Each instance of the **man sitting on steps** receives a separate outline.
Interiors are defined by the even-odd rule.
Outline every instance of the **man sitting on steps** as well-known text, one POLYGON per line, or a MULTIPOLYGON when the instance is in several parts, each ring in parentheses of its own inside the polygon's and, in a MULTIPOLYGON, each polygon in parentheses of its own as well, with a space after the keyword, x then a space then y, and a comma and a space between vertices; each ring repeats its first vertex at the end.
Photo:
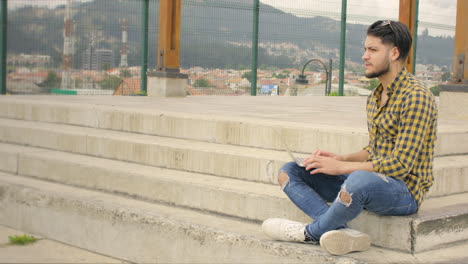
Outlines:
POLYGON ((368 28, 362 58, 365 65, 365 77, 370 78, 378 78, 380 83, 368 98, 366 107, 369 136, 369 144, 359 152, 347 155, 339 155, 318 149, 305 160, 305 168, 299 166, 294 162, 287 163, 281 168, 278 178, 279 184, 293 203, 314 220, 311 224, 305 224, 283 219, 267 219, 262 225, 263 231, 272 238, 278 240, 311 243, 320 243, 322 248, 335 255, 340 255, 355 251, 364 251, 370 247, 370 239, 368 235, 355 230, 347 229, 347 223, 359 215, 363 209, 381 215, 407 215, 416 213, 424 197, 434 180, 432 172, 437 120, 437 107, 432 93, 418 80, 403 67, 411 46, 412 38, 407 27, 403 23, 392 21, 377 21, 368 28))

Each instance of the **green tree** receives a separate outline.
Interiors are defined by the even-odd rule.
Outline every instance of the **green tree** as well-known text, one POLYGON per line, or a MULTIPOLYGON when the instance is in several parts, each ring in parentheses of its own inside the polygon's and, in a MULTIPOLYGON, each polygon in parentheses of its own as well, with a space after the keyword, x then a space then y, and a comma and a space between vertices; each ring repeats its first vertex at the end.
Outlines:
MULTIPOLYGON (((327 96, 339 96, 339 95, 338 91, 334 91, 332 92, 327 96)), ((344 94, 343 96, 345 96, 344 94)))
POLYGON ((204 78, 199 78, 201 79, 197 79, 194 83, 194 86, 197 87, 210 87, 210 83, 208 79, 204 78))
POLYGON ((251 84, 252 80, 251 82, 252 78, 252 71, 247 71, 249 72, 244 72, 244 74, 240 77, 242 78, 244 78, 247 79, 251 84))
POLYGON ((379 80, 376 78, 372 78, 374 79, 370 79, 368 86, 365 87, 370 90, 371 90, 375 89, 378 85, 379 84, 379 80))
POLYGON ((441 77, 442 82, 446 82, 446 81, 450 80, 451 76, 451 73, 449 72, 444 72, 441 77))
POLYGON ((117 88, 120 83, 121 83, 122 79, 116 76, 108 76, 102 80, 98 83, 101 87, 102 89, 106 89, 113 90, 117 88))
POLYGON ((272 77, 280 79, 284 79, 288 77, 288 75, 283 74, 279 73, 281 74, 276 74, 274 73, 272 77))
POLYGON ((61 79, 55 72, 51 71, 49 71, 47 76, 45 80, 38 86, 51 89, 59 88, 61 83, 61 79))
POLYGON ((248 66, 241 64, 240 63, 237 67, 238 70, 244 70, 248 69, 248 66))
POLYGON ((121 78, 125 78, 132 77, 131 72, 127 69, 122 69, 120 72, 120 76, 121 78))
POLYGON ((440 94, 440 89, 439 85, 437 85, 430 88, 431 92, 435 95, 433 96, 439 96, 440 94))
POLYGON ((106 71, 110 70, 111 69, 111 65, 109 63, 105 63, 102 67, 103 70, 106 71))

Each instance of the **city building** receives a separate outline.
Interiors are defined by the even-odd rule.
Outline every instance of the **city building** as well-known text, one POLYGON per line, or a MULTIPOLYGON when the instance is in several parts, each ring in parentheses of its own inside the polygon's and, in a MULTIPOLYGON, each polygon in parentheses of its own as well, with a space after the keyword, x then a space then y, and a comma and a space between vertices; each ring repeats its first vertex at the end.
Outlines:
POLYGON ((82 62, 82 69, 87 70, 106 70, 114 67, 114 55, 112 50, 108 49, 96 49, 92 45, 83 53, 82 62))

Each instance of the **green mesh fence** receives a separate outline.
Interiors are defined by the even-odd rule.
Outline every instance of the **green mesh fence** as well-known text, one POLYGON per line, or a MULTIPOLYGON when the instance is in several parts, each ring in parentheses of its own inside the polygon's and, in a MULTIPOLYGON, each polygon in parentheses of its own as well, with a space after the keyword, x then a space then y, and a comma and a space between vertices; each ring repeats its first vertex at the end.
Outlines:
MULTIPOLYGON (((16 94, 140 95, 140 79, 142 48, 142 0, 8 0, 7 94, 16 94)), ((338 90, 340 35, 341 0, 310 0, 304 1, 266 0, 260 2, 257 84, 257 96, 284 95, 324 95, 328 70, 331 62, 332 95, 338 90), (309 84, 299 89, 296 81, 305 63, 312 59, 316 60, 304 69, 309 84)), ((187 93, 193 96, 202 95, 250 95, 252 54, 253 0, 182 0, 182 14, 180 64, 181 72, 188 74, 187 93)), ((437 85, 449 79, 452 68, 455 7, 449 6, 440 0, 441 12, 434 12, 428 1, 420 1, 416 73, 437 94, 437 85)), ((367 95, 376 82, 364 78, 361 58, 366 28, 373 22, 380 19, 398 20, 398 5, 386 10, 378 10, 373 3, 365 5, 360 1, 348 1, 345 77, 345 95, 367 95)), ((158 12, 159 0, 150 0, 148 66, 150 71, 156 67, 158 12)))
MULTIPOLYGON (((132 94, 139 93, 141 51, 140 47, 141 39, 141 1, 127 1, 105 0, 92 1, 78 0, 70 1, 56 0, 52 1, 38 0, 31 1, 9 0, 8 33, 8 67, 7 92, 14 94, 64 94, 93 95, 132 94)), ((151 31, 155 34, 157 25, 152 24, 151 31)))

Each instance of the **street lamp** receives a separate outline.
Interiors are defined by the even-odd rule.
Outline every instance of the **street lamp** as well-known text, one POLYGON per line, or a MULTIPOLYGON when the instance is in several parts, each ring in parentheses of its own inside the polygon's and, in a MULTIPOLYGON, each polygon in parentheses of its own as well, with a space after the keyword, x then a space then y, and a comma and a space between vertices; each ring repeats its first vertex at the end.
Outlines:
POLYGON ((329 67, 327 67, 325 63, 322 60, 318 59, 311 59, 303 66, 302 71, 299 75, 295 82, 296 84, 296 88, 294 91, 295 95, 297 95, 297 87, 300 86, 305 86, 309 83, 304 72, 307 66, 312 62, 319 62, 323 67, 325 71, 326 75, 325 94, 326 96, 330 94, 331 93, 331 89, 332 69, 332 59, 329 59, 329 67))

